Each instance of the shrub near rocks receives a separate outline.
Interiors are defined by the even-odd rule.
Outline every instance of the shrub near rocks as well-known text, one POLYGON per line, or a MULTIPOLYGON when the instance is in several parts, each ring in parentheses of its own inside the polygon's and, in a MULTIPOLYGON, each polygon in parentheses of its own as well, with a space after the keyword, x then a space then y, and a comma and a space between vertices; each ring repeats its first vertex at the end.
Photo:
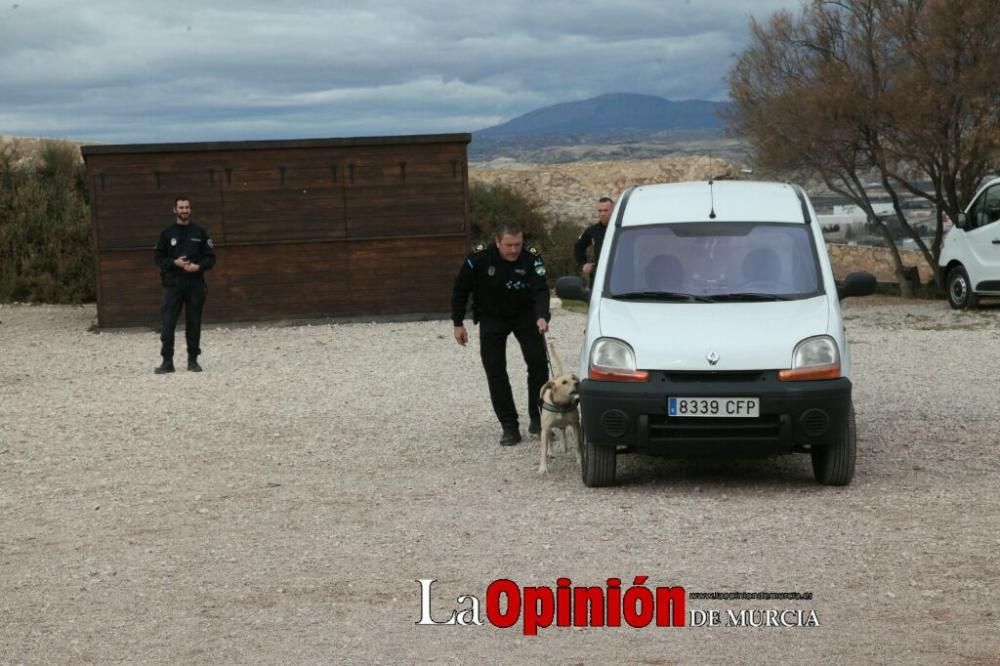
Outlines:
POLYGON ((554 223, 544 211, 544 202, 525 191, 500 183, 487 184, 474 182, 470 186, 471 236, 474 244, 480 242, 491 243, 496 225, 505 220, 515 221, 524 229, 525 243, 537 247, 545 262, 549 286, 553 286, 558 277, 578 273, 573 256, 573 245, 582 231, 582 227, 566 222, 554 223))
POLYGON ((0 267, 0 302, 91 303, 97 297, 85 174, 77 149, 69 144, 45 142, 36 158, 20 154, 11 146, 0 152, 0 267))

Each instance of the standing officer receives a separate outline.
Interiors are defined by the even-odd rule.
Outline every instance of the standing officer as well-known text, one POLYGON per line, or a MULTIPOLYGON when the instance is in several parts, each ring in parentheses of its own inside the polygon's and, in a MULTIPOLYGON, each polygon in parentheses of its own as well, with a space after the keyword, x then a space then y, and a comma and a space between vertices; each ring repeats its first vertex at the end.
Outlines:
POLYGON ((506 222, 497 227, 494 244, 476 246, 474 253, 465 259, 454 283, 452 298, 452 316, 455 340, 464 347, 469 340, 464 321, 469 295, 473 295, 473 321, 480 324, 481 359, 486 373, 492 405, 503 430, 500 446, 511 446, 521 441, 517 412, 506 368, 506 345, 509 334, 513 333, 519 342, 528 370, 528 410, 530 419, 529 434, 540 434, 539 395, 548 375, 544 336, 550 319, 549 294, 543 261, 534 247, 524 248, 522 230, 516 223, 506 222))
POLYGON ((607 226, 610 220, 614 201, 606 196, 599 199, 597 208, 598 222, 586 228, 574 245, 574 255, 577 265, 584 274, 592 275, 596 268, 607 226), (593 260, 588 263, 586 253, 590 245, 594 245, 593 260))
POLYGON ((160 270, 162 287, 161 312, 162 319, 161 348, 162 364, 154 370, 156 374, 172 373, 175 369, 173 363, 175 329, 182 306, 185 311, 185 332, 188 356, 188 371, 200 372, 202 369, 196 360, 199 354, 201 319, 206 296, 206 285, 203 272, 212 268, 216 262, 213 243, 206 229, 191 221, 191 202, 186 196, 178 196, 174 203, 175 223, 163 230, 155 247, 154 260, 160 270))

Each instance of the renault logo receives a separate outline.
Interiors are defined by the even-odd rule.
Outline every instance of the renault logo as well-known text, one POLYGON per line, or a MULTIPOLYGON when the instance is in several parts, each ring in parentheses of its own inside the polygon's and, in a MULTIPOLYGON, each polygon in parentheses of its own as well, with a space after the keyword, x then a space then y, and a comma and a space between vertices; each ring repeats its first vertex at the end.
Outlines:
POLYGON ((710 351, 706 356, 707 361, 708 360, 709 364, 713 366, 718 364, 720 359, 720 355, 714 351, 710 351))

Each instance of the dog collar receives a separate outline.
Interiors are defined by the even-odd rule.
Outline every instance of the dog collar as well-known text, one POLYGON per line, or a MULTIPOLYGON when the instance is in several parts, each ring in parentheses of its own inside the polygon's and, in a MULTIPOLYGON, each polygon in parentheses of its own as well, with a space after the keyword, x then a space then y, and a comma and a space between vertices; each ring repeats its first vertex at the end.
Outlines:
POLYGON ((556 413, 568 413, 574 411, 577 407, 579 400, 577 397, 569 406, 561 406, 551 403, 543 401, 541 406, 544 410, 556 413))

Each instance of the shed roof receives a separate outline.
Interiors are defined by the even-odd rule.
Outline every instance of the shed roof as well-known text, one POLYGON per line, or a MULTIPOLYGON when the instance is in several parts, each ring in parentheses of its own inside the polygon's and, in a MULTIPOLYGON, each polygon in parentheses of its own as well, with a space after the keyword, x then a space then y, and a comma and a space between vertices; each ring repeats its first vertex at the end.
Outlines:
POLYGON ((80 147, 84 158, 93 155, 193 152, 208 151, 230 151, 296 148, 310 148, 399 145, 450 143, 470 143, 471 133, 455 133, 453 134, 432 134, 362 137, 308 139, 235 141, 105 145, 87 145, 80 147))

